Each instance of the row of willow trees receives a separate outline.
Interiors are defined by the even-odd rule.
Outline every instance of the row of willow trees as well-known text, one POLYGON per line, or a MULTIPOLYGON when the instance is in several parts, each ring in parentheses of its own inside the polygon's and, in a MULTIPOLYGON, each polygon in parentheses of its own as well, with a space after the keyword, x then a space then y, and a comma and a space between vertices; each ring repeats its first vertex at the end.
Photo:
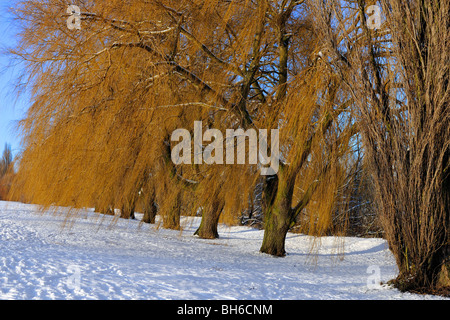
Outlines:
MULTIPOLYGON (((399 275, 394 283, 403 290, 445 291, 448 285, 450 183, 449 174, 449 54, 449 0, 350 0, 346 1, 300 0, 73 0, 80 12, 67 11, 67 0, 18 1, 13 11, 20 25, 17 46, 9 51, 25 66, 20 88, 32 94, 32 104, 20 125, 24 148, 13 190, 27 201, 44 205, 62 205, 76 208, 93 207, 105 214, 119 208, 123 219, 142 209, 145 222, 153 223, 158 213, 165 228, 180 229, 180 215, 203 214, 197 234, 204 238, 216 238, 218 220, 233 223, 255 203, 255 194, 260 191, 258 202, 264 217, 264 237, 260 252, 278 256, 285 256, 285 236, 293 228, 312 235, 344 234, 348 224, 347 213, 367 200, 363 195, 372 193, 376 201, 377 215, 399 268, 399 275), (228 129, 279 129, 280 167, 276 175, 262 176, 260 164, 222 164, 200 163, 175 165, 171 156, 176 143, 170 138, 173 131, 182 128, 194 132, 194 121, 201 121, 205 129, 216 129, 224 133, 228 129), (366 9, 377 4, 381 17, 366 9), (380 19, 376 29, 371 24, 374 18, 380 19), (369 184, 371 190, 354 191, 369 184)), ((215 137, 207 136, 201 144, 202 152, 215 137)))
POLYGON ((6 143, 1 156, 0 161, 0 200, 7 200, 14 177, 15 172, 14 169, 14 161, 13 156, 10 145, 6 143))

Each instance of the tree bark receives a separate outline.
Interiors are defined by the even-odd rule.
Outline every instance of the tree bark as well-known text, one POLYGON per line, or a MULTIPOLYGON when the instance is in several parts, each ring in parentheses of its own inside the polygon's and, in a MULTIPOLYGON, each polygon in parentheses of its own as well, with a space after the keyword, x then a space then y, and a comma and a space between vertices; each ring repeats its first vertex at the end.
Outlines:
POLYGON ((289 212, 283 208, 275 208, 266 213, 265 231, 262 245, 260 251, 264 253, 276 256, 282 257, 286 255, 285 244, 286 235, 289 230, 290 222, 289 216, 289 212))
POLYGON ((182 191, 177 191, 177 194, 174 202, 170 208, 166 213, 162 215, 163 217, 163 228, 176 230, 180 230, 181 226, 180 225, 181 207, 182 203, 182 191))
POLYGON ((156 223, 155 222, 158 209, 156 203, 156 196, 154 188, 150 189, 147 197, 145 197, 144 214, 142 220, 142 222, 152 224, 156 223))
POLYGON ((213 201, 208 210, 203 212, 202 217, 201 223, 199 227, 194 234, 199 236, 200 238, 207 239, 214 239, 219 238, 218 229, 218 224, 220 216, 224 206, 224 200, 216 197, 213 201))
POLYGON ((154 199, 150 201, 147 201, 146 205, 144 208, 144 214, 142 220, 142 222, 151 224, 155 224, 156 217, 157 213, 157 207, 154 199))
POLYGON ((287 233, 291 226, 294 211, 291 208, 295 178, 294 180, 295 175, 288 177, 282 174, 279 176, 277 175, 267 178, 265 184, 264 188, 263 203, 265 219, 264 234, 263 242, 260 251, 272 255, 281 257, 286 255, 285 246, 285 241, 287 233))

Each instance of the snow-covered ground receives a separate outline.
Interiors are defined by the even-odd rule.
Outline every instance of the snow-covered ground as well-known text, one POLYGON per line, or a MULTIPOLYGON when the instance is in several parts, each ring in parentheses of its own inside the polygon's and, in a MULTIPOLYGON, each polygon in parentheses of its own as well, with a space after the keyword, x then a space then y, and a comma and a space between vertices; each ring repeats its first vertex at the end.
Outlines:
POLYGON ((177 299, 189 300, 224 299, 255 300, 357 299, 443 299, 439 297, 402 293, 378 282, 393 279, 397 271, 394 260, 382 239, 345 238, 344 245, 333 237, 321 239, 321 246, 311 255, 311 238, 303 235, 289 234, 286 242, 287 256, 282 259, 259 253, 263 231, 239 226, 232 227, 220 226, 220 239, 204 240, 192 235, 199 222, 199 218, 184 218, 184 232, 163 229, 153 225, 140 224, 137 220, 124 220, 96 214, 91 210, 69 214, 66 209, 59 209, 55 212, 40 213, 36 206, 10 202, 0 202, 0 299, 156 299, 160 300, 177 299))

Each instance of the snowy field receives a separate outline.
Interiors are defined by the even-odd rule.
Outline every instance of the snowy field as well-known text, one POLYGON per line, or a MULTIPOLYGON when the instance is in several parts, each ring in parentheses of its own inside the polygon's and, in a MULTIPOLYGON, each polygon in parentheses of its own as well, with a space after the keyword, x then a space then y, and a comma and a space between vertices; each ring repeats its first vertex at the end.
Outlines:
POLYGON ((226 300, 230 299, 249 300, 358 299, 368 300, 390 299, 443 299, 439 297, 402 293, 385 285, 379 284, 395 277, 397 270, 393 258, 382 239, 345 238, 344 247, 337 250, 338 243, 335 238, 323 238, 319 249, 311 256, 311 238, 303 235, 289 234, 286 244, 288 255, 282 259, 259 253, 263 232, 249 228, 220 226, 220 239, 204 240, 192 235, 199 222, 199 218, 184 218, 184 232, 162 229, 152 225, 141 224, 136 220, 121 220, 87 211, 74 213, 69 218, 65 209, 50 213, 40 213, 35 206, 9 202, 0 202, 0 299, 28 300, 73 299, 129 300, 134 299, 181 300, 226 300))

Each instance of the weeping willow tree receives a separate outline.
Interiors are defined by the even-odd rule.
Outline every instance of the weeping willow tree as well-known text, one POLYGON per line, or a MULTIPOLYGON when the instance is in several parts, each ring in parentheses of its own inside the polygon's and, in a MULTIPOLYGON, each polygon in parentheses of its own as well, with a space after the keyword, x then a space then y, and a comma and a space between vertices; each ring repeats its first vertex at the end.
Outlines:
MULTIPOLYGON (((139 203, 144 203, 144 221, 154 223, 156 212, 162 216, 163 227, 180 229, 180 215, 196 213, 201 208, 203 219, 197 233, 200 237, 217 238, 217 224, 220 218, 232 224, 246 207, 258 181, 264 180, 265 233, 261 252, 284 257, 286 233, 299 222, 303 231, 320 236, 329 232, 339 187, 348 171, 349 144, 357 129, 348 109, 355 102, 334 69, 329 67, 327 54, 319 51, 318 36, 305 1, 236 0, 152 1, 77 1, 79 12, 64 1, 19 1, 15 13, 22 27, 17 47, 11 52, 26 64, 24 79, 32 93, 32 105, 21 125, 24 149, 14 189, 25 194, 28 201, 46 205, 68 205, 76 208, 94 206, 104 212, 120 209, 122 218, 131 218, 139 203), (189 161, 177 164, 170 158, 178 143, 171 138, 175 130, 182 128, 193 134, 195 121, 203 123, 204 129, 214 129, 225 133, 227 129, 258 130, 279 129, 279 170, 268 176, 260 176, 266 164, 235 161, 231 164, 189 161)), ((193 150, 202 153, 208 149, 207 142, 190 141, 193 150)), ((252 153, 247 147, 244 154, 248 160, 252 153)))
POLYGON ((449 283, 449 166, 450 116, 449 101, 450 24, 449 19, 450 1, 415 0, 401 1, 360 1, 316 1, 315 17, 320 30, 324 51, 329 52, 329 66, 338 71, 355 98, 356 116, 360 124, 368 165, 373 178, 379 210, 380 219, 390 248, 397 262, 400 275, 392 282, 402 290, 448 294, 449 283), (373 12, 368 7, 378 3, 378 28, 372 28, 373 12))
MULTIPOLYGON (((18 10, 19 19, 23 22, 22 46, 15 51, 27 64, 27 82, 32 84, 33 104, 21 125, 26 149, 22 157, 20 174, 17 182, 18 190, 22 189, 31 201, 46 205, 54 204, 69 205, 76 207, 91 206, 122 209, 122 217, 131 217, 135 207, 139 193, 143 188, 145 197, 150 200, 158 190, 151 188, 157 178, 163 184, 165 180, 175 179, 174 175, 167 175, 166 147, 164 143, 170 130, 181 125, 186 114, 182 108, 173 107, 183 100, 196 99, 200 90, 186 84, 195 78, 192 72, 185 70, 172 58, 164 58, 172 53, 175 57, 174 47, 178 47, 178 40, 158 24, 170 22, 159 20, 163 13, 158 5, 153 8, 153 21, 148 21, 144 3, 136 2, 136 6, 126 9, 121 2, 89 2, 85 10, 97 13, 83 15, 83 32, 73 33, 67 26, 66 6, 64 2, 52 1, 41 3, 31 1, 21 3, 18 10), (41 20, 30 19, 27 12, 39 12, 41 20), (134 21, 142 30, 135 31, 125 20, 134 21), (121 17, 121 22, 105 17, 112 15, 121 17), (157 51, 151 43, 160 43, 157 51), (169 77, 180 69, 176 77, 169 77)), ((166 217, 173 212, 168 206, 159 205, 161 214, 166 217)), ((188 110, 191 115, 202 114, 201 109, 188 110)))
POLYGON ((339 79, 323 60, 324 56, 318 50, 309 55, 315 59, 298 74, 292 75, 291 80, 287 83, 289 90, 280 104, 279 112, 284 116, 281 134, 285 160, 281 165, 279 174, 266 180, 264 191, 264 200, 266 223, 266 231, 261 251, 281 256, 285 254, 284 242, 287 231, 301 220, 300 231, 317 236, 327 235, 330 230, 333 216, 338 198, 338 191, 349 171, 350 140, 358 131, 349 112, 349 106, 354 102, 342 86, 339 79), (305 211, 310 212, 306 218, 305 211))

